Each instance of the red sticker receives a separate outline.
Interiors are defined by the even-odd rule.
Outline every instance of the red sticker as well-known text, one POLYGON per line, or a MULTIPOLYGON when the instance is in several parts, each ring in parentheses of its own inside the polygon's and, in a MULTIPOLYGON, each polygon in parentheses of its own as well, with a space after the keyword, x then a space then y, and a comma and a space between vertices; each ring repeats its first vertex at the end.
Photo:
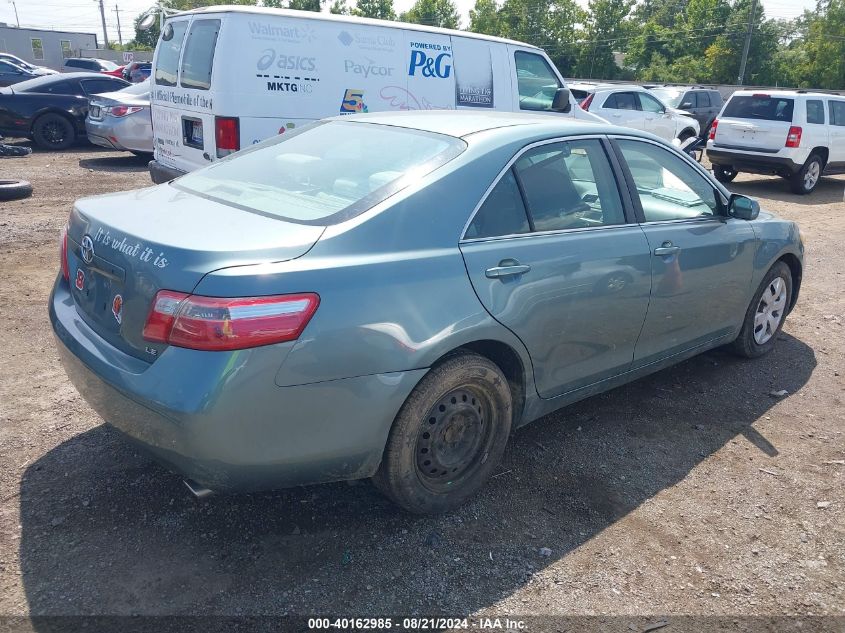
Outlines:
POLYGON ((82 291, 84 287, 85 277, 84 271, 82 269, 78 269, 76 274, 75 285, 78 290, 82 291))
POLYGON ((122 318, 122 306, 123 300, 121 294, 116 294, 113 300, 112 307, 113 316, 116 320, 118 324, 121 324, 122 318))

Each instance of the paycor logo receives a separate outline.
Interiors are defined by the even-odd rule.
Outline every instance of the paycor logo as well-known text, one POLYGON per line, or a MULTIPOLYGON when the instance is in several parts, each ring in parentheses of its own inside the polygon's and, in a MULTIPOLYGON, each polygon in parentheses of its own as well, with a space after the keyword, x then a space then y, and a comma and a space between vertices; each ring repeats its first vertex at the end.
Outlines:
POLYGON ((452 58, 451 47, 425 43, 411 42, 411 52, 408 76, 417 76, 417 70, 421 76, 428 78, 434 77, 444 79, 450 76, 452 67, 451 62, 452 58), (436 51, 429 54, 427 50, 436 51))
POLYGON ((393 68, 377 64, 373 59, 365 58, 364 63, 357 61, 348 59, 344 60, 344 69, 346 73, 350 73, 362 76, 364 78, 368 78, 369 76, 392 77, 393 68))

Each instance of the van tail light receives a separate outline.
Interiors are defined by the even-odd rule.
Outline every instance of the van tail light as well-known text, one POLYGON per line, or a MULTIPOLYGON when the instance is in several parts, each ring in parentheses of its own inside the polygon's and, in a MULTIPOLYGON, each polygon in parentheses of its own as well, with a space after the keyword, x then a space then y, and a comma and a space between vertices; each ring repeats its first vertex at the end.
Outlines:
POLYGON ((116 117, 122 117, 130 115, 138 112, 144 110, 144 106, 134 106, 118 105, 116 106, 111 106, 108 110, 109 114, 116 117))
POLYGON ((305 328, 319 305, 319 296, 314 293, 305 293, 247 298, 222 298, 198 296, 162 289, 155 297, 143 330, 143 336, 145 340, 191 349, 211 351, 225 351, 243 349, 282 342, 296 340, 305 328))
POLYGON ((239 118, 235 117, 218 117, 215 117, 215 130, 216 150, 218 158, 226 156, 240 149, 239 118))
POLYGON ((593 100, 595 93, 590 93, 581 103, 580 105, 583 110, 588 111, 591 104, 593 100))
POLYGON ((709 140, 713 140, 715 139, 718 123, 718 119, 714 119, 710 128, 709 133, 709 137, 708 135, 709 140))
POLYGON ((787 135, 785 147, 788 148, 798 148, 800 145, 802 134, 802 128, 798 126, 791 126, 789 130, 787 135))
POLYGON ((68 252, 68 227, 67 225, 61 230, 60 241, 60 262, 61 272, 64 279, 69 282, 70 272, 69 273, 68 252))

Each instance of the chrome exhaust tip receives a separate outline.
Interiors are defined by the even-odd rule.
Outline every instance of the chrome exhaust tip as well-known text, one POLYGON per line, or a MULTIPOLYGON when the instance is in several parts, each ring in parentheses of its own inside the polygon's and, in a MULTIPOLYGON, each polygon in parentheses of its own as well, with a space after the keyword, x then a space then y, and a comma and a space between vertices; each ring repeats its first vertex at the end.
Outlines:
POLYGON ((215 494, 213 490, 205 487, 190 479, 186 479, 182 481, 196 499, 205 499, 215 494))

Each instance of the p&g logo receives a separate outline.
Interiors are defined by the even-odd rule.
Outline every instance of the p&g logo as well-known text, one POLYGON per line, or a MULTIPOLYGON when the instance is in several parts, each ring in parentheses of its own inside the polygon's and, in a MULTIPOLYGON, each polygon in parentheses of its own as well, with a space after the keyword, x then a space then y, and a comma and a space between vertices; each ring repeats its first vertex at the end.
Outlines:
POLYGON ((451 72, 452 67, 451 62, 452 56, 450 52, 441 52, 434 56, 430 56, 425 52, 421 50, 412 50, 411 53, 408 76, 416 76, 418 69, 423 77, 433 77, 445 79, 449 77, 451 72))

